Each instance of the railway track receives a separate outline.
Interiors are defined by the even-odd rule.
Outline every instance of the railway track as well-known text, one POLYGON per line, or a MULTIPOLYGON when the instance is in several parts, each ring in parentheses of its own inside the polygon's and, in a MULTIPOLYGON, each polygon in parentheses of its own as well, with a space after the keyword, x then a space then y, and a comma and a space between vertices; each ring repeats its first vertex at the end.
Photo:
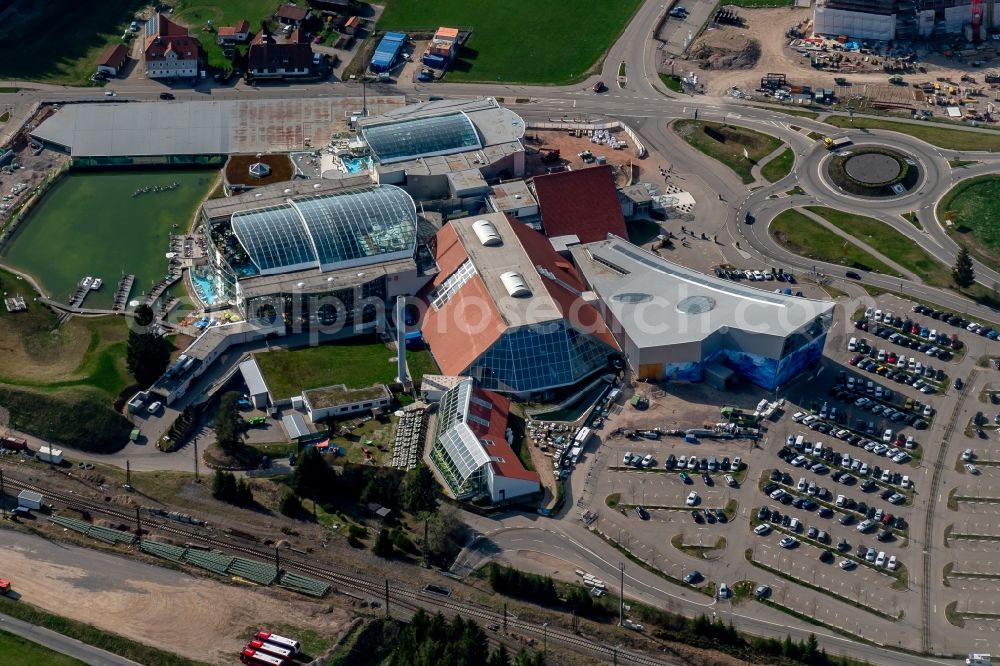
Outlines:
MULTIPOLYGON (((490 624, 505 624, 506 630, 539 641, 551 642, 611 662, 644 666, 662 666, 671 662, 592 640, 580 634, 521 620, 509 613, 505 622, 502 614, 491 608, 453 599, 446 596, 407 586, 397 582, 389 582, 389 608, 401 607, 414 611, 421 608, 433 612, 440 611, 478 620, 490 624)), ((295 551, 285 551, 280 554, 281 569, 309 576, 331 583, 341 594, 345 589, 382 601, 385 597, 386 579, 375 579, 358 572, 343 568, 320 566, 306 560, 295 551)), ((210 527, 188 529, 171 520, 163 520, 147 513, 141 520, 144 530, 155 530, 183 539, 185 543, 207 546, 225 552, 232 552, 269 562, 274 559, 275 551, 233 542, 235 537, 210 527)), ((135 513, 121 510, 115 506, 73 493, 61 493, 7 476, 4 482, 14 488, 31 490, 41 493, 53 502, 74 510, 104 515, 125 523, 134 524, 135 513)))
POLYGON ((928 506, 924 535, 923 564, 923 577, 921 589, 922 613, 922 648, 925 653, 930 653, 930 640, 929 636, 931 607, 930 595, 931 573, 931 549, 933 545, 933 526, 936 509, 933 505, 938 494, 941 477, 941 472, 945 463, 949 443, 954 431, 957 420, 960 416, 966 400, 977 377, 978 371, 973 369, 967 379, 965 388, 955 406, 950 419, 943 434, 938 454, 932 472, 930 491, 928 495, 931 506, 928 506))

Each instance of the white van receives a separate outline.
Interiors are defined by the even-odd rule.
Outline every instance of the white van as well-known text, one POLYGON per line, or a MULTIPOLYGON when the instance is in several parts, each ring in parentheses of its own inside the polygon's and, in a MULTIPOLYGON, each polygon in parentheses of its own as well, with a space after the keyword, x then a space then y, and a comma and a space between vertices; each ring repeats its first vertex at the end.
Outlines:
POLYGON ((801 529, 801 524, 797 518, 792 518, 789 524, 789 528, 794 532, 799 532, 801 529))
POLYGON ((805 443, 804 435, 799 434, 796 438, 794 443, 794 447, 796 450, 803 451, 805 443))
POLYGON ((849 352, 857 352, 857 337, 851 337, 848 343, 847 348, 849 352))
POLYGON ((823 446, 821 442, 816 442, 813 448, 813 456, 821 456, 823 451, 823 446))

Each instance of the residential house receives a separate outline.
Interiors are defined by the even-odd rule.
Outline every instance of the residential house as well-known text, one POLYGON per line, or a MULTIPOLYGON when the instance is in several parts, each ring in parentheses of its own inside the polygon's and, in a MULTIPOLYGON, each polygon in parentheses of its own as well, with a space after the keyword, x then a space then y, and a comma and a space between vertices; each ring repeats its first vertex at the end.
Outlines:
POLYGON ((217 42, 220 44, 228 44, 245 43, 251 38, 250 23, 245 19, 243 19, 234 26, 222 26, 218 28, 217 35, 217 42))
POLYGON ((127 60, 128 51, 124 43, 118 42, 107 47, 102 54, 97 64, 97 73, 112 77, 117 76, 121 71, 127 60))
POLYGON ((355 35, 361 26, 361 19, 357 16, 349 16, 344 22, 341 27, 341 33, 348 35, 355 35))
POLYGON ((198 40, 188 34, 187 29, 172 21, 161 13, 157 13, 146 23, 143 52, 147 77, 153 79, 194 77, 198 75, 201 52, 198 40))
POLYGON ((257 79, 278 79, 282 78, 308 76, 312 73, 313 57, 310 45, 301 41, 301 32, 297 29, 292 32, 287 43, 277 43, 271 34, 261 32, 252 40, 248 54, 248 76, 257 79))
POLYGON ((311 11, 308 7, 304 7, 291 4, 283 4, 274 15, 275 19, 284 25, 291 26, 296 29, 311 16, 311 11))

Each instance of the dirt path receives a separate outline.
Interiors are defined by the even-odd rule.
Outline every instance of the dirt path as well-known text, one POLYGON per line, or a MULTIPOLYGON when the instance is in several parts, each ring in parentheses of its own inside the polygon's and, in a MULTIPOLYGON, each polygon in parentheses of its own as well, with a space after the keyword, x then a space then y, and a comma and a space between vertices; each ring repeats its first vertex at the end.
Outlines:
POLYGON ((347 626, 349 619, 345 612, 324 613, 329 604, 280 599, 242 587, 232 586, 88 549, 72 546, 5 529, 0 539, 3 544, 2 571, 25 601, 51 611, 193 659, 215 663, 231 663, 248 638, 244 632, 248 627, 284 625, 314 629, 334 636, 347 626))

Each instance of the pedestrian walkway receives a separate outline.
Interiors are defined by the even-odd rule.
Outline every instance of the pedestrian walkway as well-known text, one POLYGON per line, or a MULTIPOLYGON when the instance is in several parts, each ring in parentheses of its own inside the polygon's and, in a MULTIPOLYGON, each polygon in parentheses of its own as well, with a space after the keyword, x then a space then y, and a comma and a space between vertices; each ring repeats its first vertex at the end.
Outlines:
POLYGON ((860 239, 845 232, 835 225, 829 222, 822 217, 804 208, 798 208, 796 210, 831 232, 860 248, 902 275, 905 279, 917 282, 922 282, 921 278, 878 251, 860 239))

